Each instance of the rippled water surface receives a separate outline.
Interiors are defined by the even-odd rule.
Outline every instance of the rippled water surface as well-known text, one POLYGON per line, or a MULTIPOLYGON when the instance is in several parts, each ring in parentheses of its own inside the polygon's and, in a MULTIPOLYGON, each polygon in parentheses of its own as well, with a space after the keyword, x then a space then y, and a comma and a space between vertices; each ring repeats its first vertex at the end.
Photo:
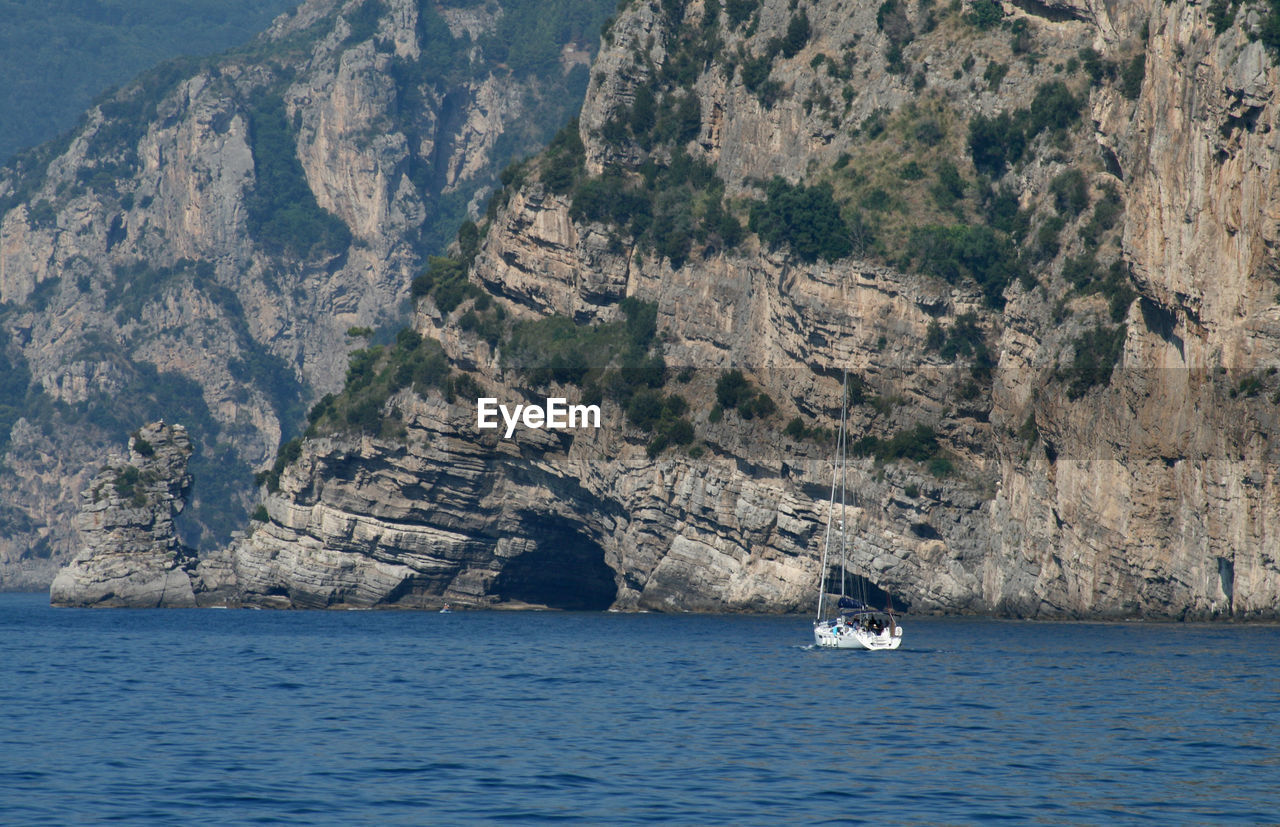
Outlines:
POLYGON ((1274 626, 1032 623, 907 617, 904 648, 893 653, 813 651, 807 618, 577 614, 54 610, 38 595, 0 595, 0 823, 402 823, 527 822, 743 824, 889 822, 1275 822, 1280 816, 1280 631, 1274 626))

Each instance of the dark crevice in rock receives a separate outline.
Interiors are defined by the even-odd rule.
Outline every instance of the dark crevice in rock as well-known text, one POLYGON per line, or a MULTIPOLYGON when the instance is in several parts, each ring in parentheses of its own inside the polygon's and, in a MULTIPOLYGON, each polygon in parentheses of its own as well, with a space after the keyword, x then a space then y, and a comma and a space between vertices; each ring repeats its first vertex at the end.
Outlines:
POLYGON ((1217 557, 1218 572, 1222 591, 1226 597, 1228 602, 1228 611, 1233 613, 1234 593, 1234 564, 1233 560, 1223 557, 1217 557))
POLYGON ((1103 146, 1099 149, 1107 172, 1121 181, 1125 180, 1124 179, 1123 171, 1117 156, 1111 148, 1103 146))
POLYGON ((1259 106, 1244 107, 1240 115, 1228 115, 1226 119, 1219 127, 1220 136, 1228 137, 1237 130, 1248 132, 1253 132, 1256 128, 1259 117, 1264 107, 1259 106))
POLYGON ((1157 334, 1165 341, 1177 348, 1181 356, 1185 359, 1185 344, 1182 338, 1175 333, 1177 320, 1174 312, 1158 304, 1144 296, 1138 301, 1144 322, 1148 330, 1157 334))
POLYGON ((935 528, 927 523, 921 522, 912 524, 911 529, 912 533, 916 536, 923 539, 939 539, 942 537, 935 528))
POLYGON ((1033 0, 1010 0, 1011 4, 1026 13, 1053 22, 1086 22, 1090 21, 1090 16, 1080 10, 1068 6, 1054 5, 1033 0))

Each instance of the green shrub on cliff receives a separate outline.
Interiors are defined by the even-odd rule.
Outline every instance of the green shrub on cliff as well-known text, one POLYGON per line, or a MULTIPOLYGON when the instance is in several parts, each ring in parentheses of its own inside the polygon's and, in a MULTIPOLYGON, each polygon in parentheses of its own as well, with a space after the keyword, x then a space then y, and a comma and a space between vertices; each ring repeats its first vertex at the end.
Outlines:
MULTIPOLYGON (((479 386, 467 374, 455 373, 440 343, 434 339, 424 337, 409 328, 399 330, 391 345, 376 345, 355 351, 350 356, 345 386, 340 393, 327 395, 314 406, 308 416, 309 426, 304 436, 310 437, 329 432, 353 431, 395 439, 403 438, 405 430, 398 411, 386 405, 392 395, 409 387, 421 397, 435 389, 451 400, 458 394, 479 396, 479 386)), ((286 464, 296 459, 295 449, 286 442, 276 468, 259 478, 259 484, 265 481, 270 489, 286 464)))
POLYGON ((1262 18, 1259 24, 1258 33, 1259 39, 1271 53, 1273 62, 1280 62, 1280 0, 1266 0, 1262 18))
POLYGON ((349 33, 344 40, 344 45, 362 42, 372 37, 376 31, 380 18, 389 10, 383 0, 367 0, 343 15, 349 27, 349 33))
POLYGON ((1062 81, 1047 81, 1039 86, 1029 108, 1000 113, 994 116, 975 115, 970 121, 968 143, 974 166, 980 172, 995 178, 1002 176, 1007 168, 1022 159, 1028 145, 1043 132, 1069 128, 1078 121, 1084 100, 1075 96, 1062 81))
POLYGON ((786 32, 781 41, 779 48, 782 55, 789 59, 795 57, 809 41, 811 34, 810 20, 802 9, 790 18, 786 32))
POLYGON ((352 241, 350 231, 340 219, 319 207, 296 155, 296 137, 288 119, 283 99, 277 94, 263 94, 252 101, 250 109, 250 143, 253 155, 255 181, 251 192, 246 199, 247 224, 251 235, 269 253, 301 258, 336 255, 345 251, 352 241))
POLYGON ((625 317, 618 321, 581 326, 566 316, 552 316, 514 324, 503 349, 504 362, 516 370, 534 386, 543 386, 551 382, 580 386, 610 382, 611 394, 625 403, 638 387, 660 387, 665 381, 665 366, 659 354, 650 352, 656 336, 656 305, 628 297, 620 304, 625 317))
POLYGON ((1080 214, 1089 204, 1089 195, 1088 182, 1081 170, 1073 167, 1059 174, 1051 181, 1050 190, 1053 195, 1056 210, 1062 215, 1074 218, 1080 214))
POLYGON ((984 225, 957 224, 949 226, 932 225, 912 228, 908 252, 911 259, 925 273, 956 283, 967 276, 978 284, 989 306, 998 309, 1004 306, 1003 294, 1006 287, 1022 273, 1022 267, 1016 249, 1008 238, 984 225))
POLYGON ((0 326, 0 457, 2 457, 9 443, 12 427, 26 412, 26 403, 31 387, 31 373, 27 362, 19 349, 15 347, 10 351, 9 335, 7 330, 0 326))
POLYGON ((550 191, 561 194, 570 192, 578 178, 584 174, 585 149, 579 134, 578 119, 575 117, 555 136, 542 157, 542 181, 550 191))
POLYGON ((760 4, 759 0, 725 0, 724 7, 725 13, 731 27, 736 27, 747 21, 758 8, 760 4))
POLYGON ((465 300, 483 295, 483 290, 467 281, 467 267, 464 263, 450 257, 430 256, 425 271, 413 280, 409 291, 414 300, 430 296, 442 314, 450 314, 465 300))
POLYGON ((926 348, 937 351, 942 358, 951 361, 963 357, 971 360, 971 375, 976 381, 984 382, 989 380, 995 365, 995 361, 975 313, 969 312, 960 315, 948 329, 933 321, 928 328, 926 348))
POLYGON ((1003 10, 1000 3, 995 0, 974 0, 970 8, 970 12, 965 15, 965 21, 982 30, 989 30, 999 25, 1003 19, 1003 10))
POLYGON ((656 305, 629 297, 621 302, 624 318, 613 322, 582 325, 562 315, 515 323, 503 347, 504 363, 513 368, 535 389, 554 384, 579 386, 584 404, 598 404, 606 397, 619 405, 629 423, 654 436, 647 449, 653 457, 671 445, 688 445, 694 438, 693 427, 685 415, 689 406, 682 396, 661 392, 667 380, 667 369, 656 334, 656 305))
POLYGON ((839 205, 834 200, 831 184, 824 183, 811 186, 789 184, 780 177, 775 177, 765 188, 766 200, 751 207, 749 227, 773 248, 788 246, 802 261, 811 262, 821 259, 832 261, 848 256, 853 251, 849 227, 841 216, 839 205))
POLYGON ((1146 55, 1144 51, 1136 55, 1127 62, 1121 72, 1121 92, 1127 99, 1134 100, 1139 96, 1142 84, 1145 78, 1145 63, 1146 55))
POLYGON ((1066 381, 1068 398, 1074 400, 1083 396, 1095 386, 1109 384, 1114 369, 1121 359, 1127 330, 1124 325, 1110 328, 1100 325, 1079 335, 1072 341, 1073 360, 1070 366, 1059 374, 1066 381))
POLYGON ((870 435, 864 436, 850 444, 850 451, 854 456, 873 456, 878 463, 907 460, 923 463, 933 476, 944 477, 954 472, 954 464, 941 444, 935 429, 921 422, 909 428, 901 431, 886 439, 870 435))
POLYGON ((766 392, 757 389, 751 381, 738 369, 732 369, 724 372, 717 381, 716 390, 717 407, 721 410, 736 410, 742 419, 765 418, 770 416, 777 411, 776 403, 766 392))
MULTIPOLYGON (((614 225, 619 233, 629 234, 646 249, 670 261, 673 270, 680 268, 699 244, 703 255, 734 247, 741 241, 742 228, 735 216, 725 208, 723 183, 709 164, 691 157, 682 145, 677 143, 666 158, 649 158, 641 167, 638 176, 612 166, 601 177, 580 179, 574 188, 571 216, 580 221, 591 221, 614 225)), ((621 252, 621 238, 614 237, 615 252, 621 252)))

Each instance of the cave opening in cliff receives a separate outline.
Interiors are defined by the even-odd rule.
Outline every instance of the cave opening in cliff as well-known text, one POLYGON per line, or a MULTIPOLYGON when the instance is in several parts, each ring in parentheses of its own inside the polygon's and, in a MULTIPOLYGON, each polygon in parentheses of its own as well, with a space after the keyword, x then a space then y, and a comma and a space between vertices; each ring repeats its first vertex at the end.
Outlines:
POLYGON ((603 548, 571 527, 553 524, 538 526, 535 548, 509 560, 492 585, 492 593, 504 599, 572 611, 604 611, 612 605, 617 596, 615 573, 605 562, 603 548))
POLYGON ((843 590, 841 585, 842 573, 841 568, 838 564, 829 568, 825 585, 826 594, 837 595, 844 594, 863 601, 873 608, 891 608, 906 613, 910 607, 909 602, 904 598, 883 588, 871 580, 848 570, 844 575, 844 585, 843 590))

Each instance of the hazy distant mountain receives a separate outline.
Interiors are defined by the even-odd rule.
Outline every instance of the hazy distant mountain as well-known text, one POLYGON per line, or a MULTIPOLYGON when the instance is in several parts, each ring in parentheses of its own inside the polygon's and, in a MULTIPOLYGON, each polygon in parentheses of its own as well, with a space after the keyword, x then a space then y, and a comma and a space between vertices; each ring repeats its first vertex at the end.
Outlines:
POLYGON ((221 51, 248 40, 263 30, 276 15, 298 4, 296 0, 0 0, 0 117, 0 164, 22 148, 34 146, 72 128, 87 106, 98 96, 163 60, 180 56, 198 56, 221 51))

